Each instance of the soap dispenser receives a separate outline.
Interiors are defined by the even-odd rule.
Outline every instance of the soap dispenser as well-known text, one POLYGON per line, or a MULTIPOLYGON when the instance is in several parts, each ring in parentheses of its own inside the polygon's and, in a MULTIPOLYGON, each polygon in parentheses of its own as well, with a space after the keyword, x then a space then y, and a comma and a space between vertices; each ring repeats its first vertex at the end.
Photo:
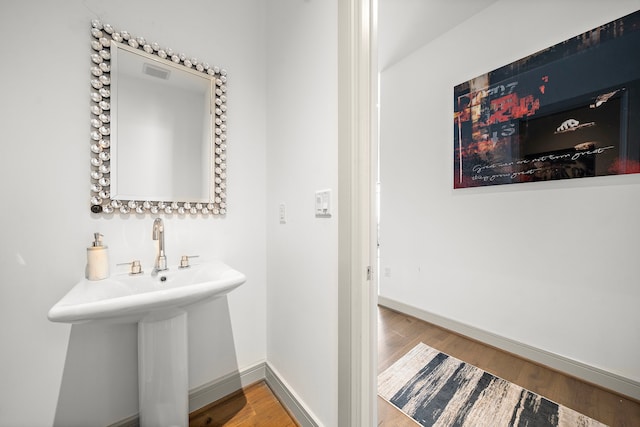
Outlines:
POLYGON ((85 276, 89 281, 95 281, 105 279, 109 276, 109 264, 107 246, 103 246, 102 241, 103 234, 98 233, 94 233, 94 240, 91 247, 87 247, 87 262, 85 276))

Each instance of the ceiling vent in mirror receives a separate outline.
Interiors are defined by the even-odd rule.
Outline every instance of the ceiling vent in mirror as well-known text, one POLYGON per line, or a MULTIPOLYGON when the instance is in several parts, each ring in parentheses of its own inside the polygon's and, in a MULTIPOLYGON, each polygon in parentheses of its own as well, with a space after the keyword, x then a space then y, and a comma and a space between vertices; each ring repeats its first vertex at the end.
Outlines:
POLYGON ((144 63, 143 68, 143 73, 153 77, 159 78, 164 80, 168 80, 170 75, 171 71, 154 65, 148 63, 144 63))

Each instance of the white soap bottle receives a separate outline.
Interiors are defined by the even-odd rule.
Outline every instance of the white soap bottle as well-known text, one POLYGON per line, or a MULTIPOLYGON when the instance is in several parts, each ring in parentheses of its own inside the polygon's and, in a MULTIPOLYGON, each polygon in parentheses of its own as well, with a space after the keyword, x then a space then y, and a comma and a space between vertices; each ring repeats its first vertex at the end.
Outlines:
POLYGON ((105 279, 109 276, 109 264, 107 246, 102 246, 102 239, 103 235, 99 233, 94 233, 94 240, 91 247, 87 247, 87 262, 85 276, 89 281, 95 281, 105 279))

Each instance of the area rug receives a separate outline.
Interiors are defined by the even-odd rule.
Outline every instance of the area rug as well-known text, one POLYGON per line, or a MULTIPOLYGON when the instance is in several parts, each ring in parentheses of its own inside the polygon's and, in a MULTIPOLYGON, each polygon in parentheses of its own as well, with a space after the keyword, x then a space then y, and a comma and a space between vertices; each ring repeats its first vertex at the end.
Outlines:
POLYGON ((484 426, 499 427, 503 426, 556 427, 601 427, 605 425, 566 407, 553 402, 523 388, 420 343, 400 359, 378 376, 378 394, 422 426, 484 426))

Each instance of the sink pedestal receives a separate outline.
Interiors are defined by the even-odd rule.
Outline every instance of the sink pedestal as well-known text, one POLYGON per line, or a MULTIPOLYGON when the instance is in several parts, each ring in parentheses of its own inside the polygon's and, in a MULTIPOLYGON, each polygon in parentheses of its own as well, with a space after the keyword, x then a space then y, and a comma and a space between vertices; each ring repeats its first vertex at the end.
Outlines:
POLYGON ((153 313, 138 322, 138 368, 140 427, 148 427, 166 426, 171 427, 188 427, 188 358, 187 335, 187 312, 179 310, 160 315, 153 313))

